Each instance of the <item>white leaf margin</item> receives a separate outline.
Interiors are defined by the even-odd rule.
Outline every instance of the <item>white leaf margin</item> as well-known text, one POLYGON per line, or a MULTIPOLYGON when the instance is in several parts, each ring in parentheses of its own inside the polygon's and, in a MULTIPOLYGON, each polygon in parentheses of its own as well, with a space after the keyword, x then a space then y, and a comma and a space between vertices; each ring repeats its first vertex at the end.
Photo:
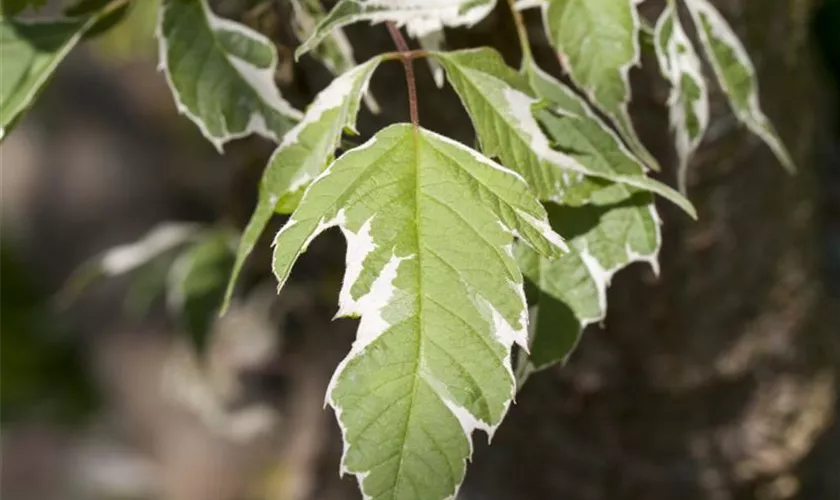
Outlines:
POLYGON ((708 128, 710 119, 710 109, 708 89, 702 70, 702 63, 680 21, 676 5, 670 1, 659 18, 655 28, 655 43, 656 55, 663 75, 671 84, 671 90, 668 101, 670 121, 670 125, 675 134, 675 144, 678 157, 678 166, 677 177, 679 190, 685 194, 687 189, 687 171, 689 158, 698 148, 708 128), (686 126, 687 120, 684 101, 687 97, 682 92, 682 76, 688 76, 700 89, 700 98, 691 105, 699 126, 698 135, 692 139, 686 126), (663 41, 664 29, 669 20, 672 24, 671 38, 663 41), (660 51, 664 46, 666 53, 660 51))
MULTIPOLYGON (((345 211, 342 207, 331 219, 321 219, 316 227, 308 236, 295 259, 306 250, 309 244, 323 232, 333 227, 339 227, 346 241, 345 274, 339 296, 339 310, 334 317, 361 317, 354 342, 349 352, 336 368, 327 387, 324 404, 333 408, 343 437, 347 430, 341 418, 342 406, 333 397, 334 390, 347 365, 358 356, 390 326, 382 317, 382 312, 398 290, 393 284, 401 262, 415 258, 413 254, 401 257, 393 255, 384 266, 365 295, 356 299, 352 298, 350 291, 361 274, 366 257, 377 245, 370 233, 372 216, 354 233, 347 228, 345 211)), ((497 340, 508 351, 502 363, 511 379, 511 392, 498 423, 494 425, 480 420, 454 402, 440 383, 420 373, 460 424, 469 444, 470 452, 467 461, 472 460, 473 448, 472 433, 477 429, 483 430, 491 441, 495 432, 504 420, 516 393, 516 375, 512 368, 511 349, 514 344, 519 345, 525 353, 529 350, 528 326, 529 320, 523 281, 519 284, 510 281, 521 301, 521 314, 516 327, 512 325, 480 295, 475 297, 478 309, 487 312, 487 319, 492 326, 497 340)), ((527 187, 527 182, 520 174, 501 165, 477 151, 449 138, 423 128, 421 132, 470 154, 478 161, 513 177, 527 187)), ((568 244, 547 223, 517 209, 518 214, 543 235, 547 241, 564 252, 570 251, 568 244)), ((350 471, 345 464, 350 444, 344 439, 339 475, 354 474, 364 499, 372 498, 364 491, 363 483, 367 474, 350 471)), ((312 182, 303 196, 302 203, 309 194, 311 187, 330 174, 337 159, 312 182)), ((271 247, 276 246, 281 235, 298 222, 291 217, 275 237, 271 247)), ((276 274, 276 266, 272 266, 278 281, 278 291, 282 289, 291 273, 276 274)), ((372 147, 378 139, 374 137, 351 151, 357 152, 372 147)), ((457 498, 462 481, 456 487, 450 498, 457 498)), ((503 224, 503 228, 516 238, 517 232, 503 224)))
MULTIPOLYGON (((632 43, 634 57, 618 68, 619 76, 626 91, 624 99, 619 105, 618 115, 609 110, 595 98, 594 89, 586 86, 572 77, 572 67, 566 54, 558 50, 557 52, 561 65, 569 71, 569 75, 574 83, 593 105, 605 113, 615 124, 621 132, 623 139, 627 141, 637 153, 645 167, 659 170, 656 160, 649 153, 636 132, 629 111, 629 104, 632 100, 632 87, 630 83, 629 74, 632 68, 639 66, 641 62, 641 46, 639 34, 642 28, 640 14, 636 8, 646 0, 615 0, 613 1, 630 2, 630 7, 632 24, 631 29, 635 34, 632 43)), ((540 7, 546 34, 551 41, 548 14, 550 0, 520 0, 519 5, 515 4, 515 8, 523 10, 533 7, 540 7)))
MULTIPOLYGON (((495 7, 497 0, 341 0, 336 7, 350 2, 374 9, 369 12, 363 12, 331 23, 330 30, 366 20, 371 24, 386 22, 393 22, 399 27, 405 27, 409 35, 415 38, 422 38, 440 31, 447 27, 472 27, 486 17, 495 7)), ((301 56, 323 40, 329 33, 317 32, 301 45, 295 53, 296 57, 301 56)))
MULTIPOLYGON (((235 133, 227 131, 227 124, 223 117, 226 132, 218 138, 210 133, 202 118, 193 114, 183 102, 171 76, 167 63, 168 44, 163 31, 163 22, 169 3, 181 0, 163 0, 159 8, 155 35, 158 41, 158 70, 164 73, 168 85, 174 98, 178 112, 186 116, 198 126, 203 135, 222 154, 225 143, 256 133, 270 140, 279 141, 280 137, 266 126, 265 118, 257 110, 252 110, 249 122, 243 131, 235 133)), ((277 110, 281 114, 296 120, 302 119, 303 114, 288 103, 281 95, 274 80, 278 62, 276 51, 272 49, 272 60, 268 68, 257 68, 235 57, 225 56, 245 81, 249 83, 263 102, 277 110)), ((241 24, 218 16, 210 9, 207 0, 194 0, 199 2, 211 31, 223 30, 236 32, 259 43, 273 47, 273 42, 260 33, 241 24)))
POLYGON ((747 109, 741 109, 733 105, 733 112, 746 127, 763 140, 770 148, 782 164, 785 169, 792 173, 796 170, 792 158, 776 133, 774 128, 768 117, 763 112, 760 105, 757 72, 746 49, 720 12, 707 0, 684 0, 694 23, 701 42, 706 52, 707 57, 722 88, 728 96, 732 94, 732 90, 727 84, 723 71, 713 53, 712 42, 709 37, 709 33, 704 29, 701 16, 706 16, 710 23, 713 34, 717 40, 729 46, 737 57, 738 61, 751 77, 750 82, 751 86, 747 109))

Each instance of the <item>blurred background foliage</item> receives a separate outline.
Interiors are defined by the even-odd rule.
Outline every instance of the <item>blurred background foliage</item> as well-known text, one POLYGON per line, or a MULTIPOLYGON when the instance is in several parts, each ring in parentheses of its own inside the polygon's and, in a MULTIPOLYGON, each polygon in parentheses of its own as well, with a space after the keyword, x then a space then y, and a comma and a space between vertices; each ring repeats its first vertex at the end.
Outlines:
MULTIPOLYGON (((297 366, 312 357, 285 358, 280 370, 276 359, 295 348, 325 350, 328 342, 335 344, 319 363, 334 367, 353 331, 349 324, 339 343, 333 330, 310 346, 294 334, 328 322, 340 263, 331 242, 316 244, 299 274, 311 278, 304 291, 285 295, 280 313, 267 270, 268 253, 256 254, 250 280, 253 289, 223 322, 215 318, 230 264, 230 226, 240 227, 247 218, 264 161, 273 146, 258 138, 239 142, 221 159, 175 111, 161 77, 153 74, 157 49, 153 36, 159 0, 132 1, 113 29, 104 30, 68 61, 31 115, 1 148, 3 221, 0 227, 0 417, 4 429, 2 497, 14 500, 65 498, 171 498, 175 499, 288 498, 343 498, 356 487, 345 482, 313 484, 315 471, 336 466, 319 462, 319 450, 336 444, 322 434, 336 433, 333 420, 318 409, 322 379, 297 366), (79 265, 112 246, 136 240, 142 229, 162 220, 190 220, 204 225, 206 236, 179 254, 164 254, 126 276, 94 283, 69 308, 57 298, 79 265), (184 272, 181 314, 173 313, 167 282, 180 258, 184 272), (264 430, 278 424, 276 419, 322 423, 320 429, 289 436, 264 430), (158 396, 150 365, 177 394, 158 396), (307 389, 290 396, 284 388, 290 376, 307 389), (53 477, 61 469, 55 488, 31 483, 53 477), (58 429, 72 429, 73 443, 58 429), (64 457, 62 465, 46 464, 57 457, 64 457), (22 450, 36 450, 37 457, 29 457, 22 450), (82 166, 62 172, 71 162, 82 166), (98 100, 97 109, 83 108, 98 100), (42 443, 42 436, 60 436, 42 443), (157 457, 151 466, 146 454, 157 457)), ((246 0, 215 2, 218 12, 236 17, 276 39, 281 60, 277 81, 300 107, 318 84, 293 82, 290 58, 293 36, 277 25, 287 2, 246 0)), ((840 99, 835 99, 833 141, 821 159, 823 239, 828 286, 840 295, 840 99)), ((825 77, 840 95, 840 0, 825 0, 811 15, 812 36, 822 58, 825 77)), ((2 0, 3 14, 50 15, 75 2, 2 0)))

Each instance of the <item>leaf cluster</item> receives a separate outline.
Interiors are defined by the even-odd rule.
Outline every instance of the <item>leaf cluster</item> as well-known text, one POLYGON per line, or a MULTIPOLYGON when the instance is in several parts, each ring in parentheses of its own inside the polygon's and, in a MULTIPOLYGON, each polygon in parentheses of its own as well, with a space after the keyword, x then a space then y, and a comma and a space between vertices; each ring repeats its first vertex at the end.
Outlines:
MULTIPOLYGON (((794 169, 789 155, 761 108, 755 70, 743 45, 709 0, 670 0, 656 22, 652 41, 661 73, 671 86, 668 103, 678 160, 678 192, 650 175, 661 168, 636 134, 627 106, 633 97, 627 73, 640 62, 642 23, 635 0, 546 0, 507 2, 518 28, 523 57, 519 68, 509 67, 495 50, 478 47, 444 52, 444 27, 470 27, 501 6, 494 0, 341 0, 327 13, 313 0, 292 0, 295 28, 302 42, 295 56, 313 55, 338 75, 302 112, 286 102, 275 84, 277 52, 268 37, 213 12, 206 0, 162 0, 157 29, 159 60, 178 107, 221 152, 228 141, 256 133, 278 143, 260 182, 257 206, 233 253, 228 236, 182 228, 153 233, 136 244, 113 250, 87 269, 95 274, 120 274, 186 246, 164 264, 169 303, 183 315, 186 327, 201 340, 212 322, 206 311, 224 310, 237 291, 236 280, 274 213, 290 215, 274 241, 273 269, 281 288, 298 258, 321 232, 337 226, 347 239, 346 269, 337 315, 360 318, 356 342, 334 373, 326 400, 335 409, 346 441, 341 471, 355 474, 366 498, 452 498, 463 480, 475 428, 491 435, 503 419, 516 392, 531 373, 567 360, 586 326, 606 318, 608 285, 614 274, 634 262, 647 262, 656 270, 662 237, 654 196, 661 196, 696 218, 695 210, 686 196, 686 170, 709 125, 709 93, 703 56, 729 101, 736 117, 771 148, 785 168, 794 169), (413 89, 412 63, 424 57, 457 93, 477 133, 478 149, 470 148, 413 123, 387 126, 361 145, 339 153, 345 135, 357 135, 355 120, 363 101, 376 110, 368 85, 377 68, 388 60, 403 60, 409 87, 413 89), (419 39, 425 50, 382 54, 358 64, 341 28, 357 22, 388 23, 399 47, 405 47, 398 26, 419 39), (545 32, 571 82, 567 85, 540 68, 532 56, 520 9, 541 8, 545 32), (695 41, 684 27, 686 18, 694 25, 695 41)), ((60 19, 40 22, 4 17, 0 31, 4 70, 0 83, 0 140, 29 106, 64 56, 85 37, 109 29, 128 6, 126 1, 83 1, 60 19)), ((3 2, 12 15, 32 2, 3 2)))

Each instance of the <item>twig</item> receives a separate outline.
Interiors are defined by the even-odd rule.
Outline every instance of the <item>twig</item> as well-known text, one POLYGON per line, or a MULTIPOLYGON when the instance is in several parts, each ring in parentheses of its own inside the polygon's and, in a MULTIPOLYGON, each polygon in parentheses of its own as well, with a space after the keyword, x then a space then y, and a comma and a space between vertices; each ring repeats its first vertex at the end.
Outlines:
POLYGON ((409 48, 403 35, 393 22, 388 22, 387 26, 393 40, 400 54, 405 73, 409 97, 410 115, 411 121, 415 128, 419 126, 418 106, 417 99, 416 85, 413 68, 413 60, 419 51, 412 52, 409 48))
POLYGON ((533 57, 530 45, 526 26, 521 12, 515 7, 516 0, 507 0, 516 29, 522 52, 522 66, 525 67, 527 63, 533 60, 533 57))

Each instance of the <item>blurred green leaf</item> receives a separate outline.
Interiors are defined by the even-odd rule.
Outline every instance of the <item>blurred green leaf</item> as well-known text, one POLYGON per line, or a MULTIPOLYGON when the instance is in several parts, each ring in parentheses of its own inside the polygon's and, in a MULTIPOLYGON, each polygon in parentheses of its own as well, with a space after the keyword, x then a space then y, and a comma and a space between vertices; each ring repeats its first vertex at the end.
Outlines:
POLYGON ((85 36, 93 36, 105 31, 117 23, 125 14, 127 0, 83 0, 66 11, 68 17, 48 20, 28 20, 0 17, 0 58, 3 62, 3 70, 0 74, 0 141, 2 141, 23 112, 30 107, 59 64, 74 46, 85 36))
POLYGON ((4 423, 31 418, 52 419, 62 423, 73 423, 95 409, 98 397, 83 354, 83 347, 77 335, 71 331, 46 306, 47 296, 35 287, 36 279, 8 247, 0 245, 0 337, 0 421, 4 423))
POLYGON ((0 13, 5 16, 13 16, 18 14, 27 8, 30 7, 38 9, 44 6, 47 0, 2 0, 0 3, 0 13))
POLYGON ((157 46, 154 36, 156 23, 160 6, 160 0, 145 0, 131 2, 127 7, 124 18, 113 28, 97 37, 91 44, 94 53, 109 62, 121 63, 139 59, 149 59, 157 57, 157 46))
POLYGON ((177 258, 169 271, 167 295, 167 301, 172 313, 189 336, 199 354, 203 354, 207 346, 209 333, 221 307, 228 279, 234 263, 235 240, 228 232, 219 230, 210 232, 194 245, 184 250, 177 258))
POLYGON ((93 22, 92 19, 63 19, 48 21, 19 21, 8 19, 0 20, 0 58, 3 62, 3 70, 0 74, 0 142, 4 139, 8 132, 23 112, 30 107, 53 73, 58 65, 80 39, 83 33, 93 22))

